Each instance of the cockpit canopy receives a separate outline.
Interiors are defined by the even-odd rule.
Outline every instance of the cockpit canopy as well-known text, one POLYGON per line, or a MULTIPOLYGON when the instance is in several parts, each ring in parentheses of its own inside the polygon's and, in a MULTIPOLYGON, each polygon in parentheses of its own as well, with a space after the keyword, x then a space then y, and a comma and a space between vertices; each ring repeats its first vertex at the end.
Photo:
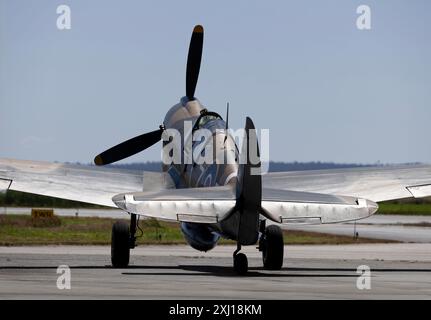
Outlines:
POLYGON ((215 112, 208 111, 207 109, 203 109, 200 115, 196 121, 194 127, 193 126, 193 131, 196 130, 203 128, 209 122, 215 120, 219 120, 223 121, 222 117, 217 113, 215 112))

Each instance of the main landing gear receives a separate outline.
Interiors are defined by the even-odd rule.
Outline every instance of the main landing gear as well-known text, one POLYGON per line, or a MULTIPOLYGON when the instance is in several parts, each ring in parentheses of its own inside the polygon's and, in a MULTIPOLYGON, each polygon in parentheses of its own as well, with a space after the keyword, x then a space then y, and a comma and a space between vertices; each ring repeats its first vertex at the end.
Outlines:
POLYGON ((259 249, 262 253, 263 264, 265 269, 270 270, 280 270, 283 264, 284 248, 283 234, 281 228, 276 225, 271 225, 265 228, 259 241, 259 249))
MULTIPOLYGON (((258 248, 262 253, 262 257, 264 269, 269 270, 280 270, 283 264, 284 250, 283 234, 281 228, 276 225, 271 225, 265 228, 265 222, 261 221, 261 235, 258 248)), ((241 246, 238 242, 237 249, 233 255, 233 263, 235 272, 240 275, 245 275, 248 270, 248 261, 246 255, 238 252, 241 250, 241 246)))
POLYGON ((129 263, 130 253, 130 249, 135 248, 136 244, 136 238, 137 218, 136 214, 131 214, 130 227, 127 223, 120 221, 115 222, 112 228, 111 249, 111 260, 113 268, 123 268, 127 267, 129 263))

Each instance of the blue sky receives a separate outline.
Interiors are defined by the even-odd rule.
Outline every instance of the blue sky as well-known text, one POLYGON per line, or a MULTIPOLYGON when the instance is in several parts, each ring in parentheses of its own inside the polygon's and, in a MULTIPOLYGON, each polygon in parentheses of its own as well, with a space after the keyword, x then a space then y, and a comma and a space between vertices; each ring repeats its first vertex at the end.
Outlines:
MULTIPOLYGON (((195 24, 203 24, 205 28, 204 54, 196 95, 206 107, 224 115, 226 102, 230 102, 230 123, 233 128, 243 127, 246 115, 252 117, 257 127, 270 129, 270 159, 278 161, 327 161, 372 163, 431 162, 431 2, 415 0, 348 1, 344 0, 310 1, 155 1, 74 1, 0 0, 0 157, 55 161, 90 162, 97 153, 123 140, 157 128, 169 107, 178 102, 185 93, 185 65, 191 32, 195 24), (56 28, 56 7, 61 4, 69 4, 72 14, 72 30, 61 31, 56 28), (357 8, 361 3, 371 7, 372 30, 362 32, 356 28, 357 8)), ((145 152, 130 158, 124 162, 160 160, 160 146, 155 146, 145 152)))

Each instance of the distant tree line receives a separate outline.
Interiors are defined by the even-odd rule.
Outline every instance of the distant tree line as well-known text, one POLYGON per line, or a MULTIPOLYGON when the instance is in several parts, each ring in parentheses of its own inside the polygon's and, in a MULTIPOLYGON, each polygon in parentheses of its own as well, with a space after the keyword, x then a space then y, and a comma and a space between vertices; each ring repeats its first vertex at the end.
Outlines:
MULTIPOLYGON (((343 164, 330 162, 319 162, 321 161, 313 162, 278 162, 270 161, 269 166, 269 172, 291 171, 314 170, 328 169, 345 168, 364 167, 377 166, 381 166, 381 164, 365 164, 347 163, 343 164)), ((155 171, 161 171, 162 166, 162 162, 144 162, 140 163, 115 164, 109 165, 109 167, 132 170, 155 171)))

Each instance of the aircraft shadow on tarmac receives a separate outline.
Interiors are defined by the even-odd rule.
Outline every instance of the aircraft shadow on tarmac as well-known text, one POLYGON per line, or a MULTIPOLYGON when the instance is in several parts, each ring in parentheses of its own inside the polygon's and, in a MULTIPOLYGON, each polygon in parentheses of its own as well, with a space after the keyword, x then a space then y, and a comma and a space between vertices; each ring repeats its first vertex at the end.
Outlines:
MULTIPOLYGON (((122 274, 127 276, 166 275, 176 276, 180 275, 189 276, 194 276, 198 275, 203 276, 238 277, 231 266, 197 265, 158 266, 152 265, 132 265, 125 269, 118 269, 122 274), (152 272, 151 270, 163 270, 160 272, 152 272), (149 270, 148 272, 143 272, 143 270, 149 270)), ((255 268, 251 267, 246 277, 357 277, 356 268, 327 268, 321 267, 317 268, 311 267, 286 267, 276 271, 272 271, 261 268, 255 268), (297 272, 306 272, 304 273, 295 273, 297 272)), ((392 272, 397 273, 401 272, 414 273, 431 273, 431 270, 425 269, 378 268, 372 268, 373 272, 392 272)), ((57 266, 0 266, 0 271, 5 270, 34 270, 57 269, 57 266)), ((79 265, 75 266, 70 266, 70 269, 95 270, 99 269, 104 270, 116 270, 111 265, 99 266, 94 266, 79 265)))
MULTIPOLYGON (((256 268, 250 267, 246 277, 357 277, 356 268, 309 268, 287 267, 277 271, 266 270, 263 268, 256 268), (295 273, 297 272, 307 272, 305 273, 295 273)), ((176 266, 165 266, 161 267, 157 266, 136 266, 135 269, 150 269, 173 270, 194 271, 185 273, 183 272, 123 272, 124 275, 177 275, 189 275, 193 276, 198 275, 209 276, 207 275, 226 277, 232 276, 237 277, 237 275, 234 271, 231 266, 196 265, 180 265, 176 266)), ((415 269, 373 268, 373 272, 431 272, 431 270, 423 269, 415 269)))
MULTIPOLYGON (((153 269, 171 270, 173 271, 161 272, 122 272, 123 275, 137 276, 154 275, 163 275, 170 276, 168 275, 183 276, 206 276, 231 277, 239 277, 237 275, 231 266, 196 265, 180 265, 176 266, 165 266, 161 268, 154 266, 139 267, 142 269, 153 269), (182 272, 175 272, 175 270, 182 270, 182 272)), ((277 271, 269 271, 262 268, 250 268, 246 276, 249 277, 357 277, 357 274, 345 274, 347 273, 339 274, 329 273, 325 274, 319 273, 295 274, 297 273, 285 273, 291 269, 287 268, 277 271)))

